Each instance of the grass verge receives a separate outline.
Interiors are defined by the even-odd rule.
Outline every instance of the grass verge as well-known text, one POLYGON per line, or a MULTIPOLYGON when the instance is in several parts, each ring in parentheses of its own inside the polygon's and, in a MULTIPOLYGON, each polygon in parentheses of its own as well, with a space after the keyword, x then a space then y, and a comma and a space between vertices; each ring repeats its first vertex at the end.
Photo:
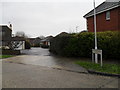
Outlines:
POLYGON ((13 55, 0 55, 0 59, 6 58, 13 57, 13 55))
POLYGON ((100 65, 101 64, 97 64, 90 62, 85 61, 87 62, 84 61, 76 61, 75 63, 87 69, 94 70, 95 71, 107 73, 114 74, 120 74, 120 65, 116 64, 103 64, 102 68, 100 65))

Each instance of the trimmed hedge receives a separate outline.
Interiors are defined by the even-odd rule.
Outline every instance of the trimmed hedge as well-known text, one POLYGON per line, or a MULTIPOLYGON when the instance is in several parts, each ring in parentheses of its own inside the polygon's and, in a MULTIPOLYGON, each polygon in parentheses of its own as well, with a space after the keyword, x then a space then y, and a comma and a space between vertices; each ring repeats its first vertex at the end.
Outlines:
POLYGON ((41 48, 49 48, 49 45, 41 45, 41 48))
POLYGON ((32 46, 33 47, 40 47, 40 43, 38 43, 32 46))
POLYGON ((21 55, 20 50, 15 50, 5 49, 1 51, 0 54, 1 55, 20 55, 20 53, 21 55))
MULTIPOLYGON (((92 53, 92 49, 94 48, 94 33, 90 32, 83 32, 81 33, 75 34, 71 34, 62 36, 58 36, 54 37, 51 41, 50 51, 56 54, 64 56, 73 57, 91 57, 92 53)), ((108 32, 99 32, 97 33, 98 49, 102 49, 103 51, 103 58, 120 59, 120 33, 118 32, 106 31, 108 32)))
POLYGON ((56 54, 63 55, 64 55, 65 52, 64 51, 65 45, 66 47, 69 40, 71 37, 71 36, 66 35, 64 36, 58 36, 51 39, 50 46, 50 51, 56 54), (64 53, 63 54, 63 52, 64 52, 64 53))

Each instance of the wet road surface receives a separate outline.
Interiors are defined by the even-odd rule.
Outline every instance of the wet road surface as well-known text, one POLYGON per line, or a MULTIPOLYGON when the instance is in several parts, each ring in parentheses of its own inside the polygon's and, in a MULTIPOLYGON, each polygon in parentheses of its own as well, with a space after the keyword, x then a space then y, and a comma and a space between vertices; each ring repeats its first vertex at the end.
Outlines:
POLYGON ((80 73, 73 72, 62 70, 55 69, 46 67, 45 66, 31 65, 26 65, 14 63, 4 62, 4 60, 2 66, 3 64, 2 83, 2 87, 5 88, 98 88, 98 90, 102 88, 118 88, 118 78, 108 77, 103 76, 95 75, 80 73))
POLYGON ((5 88, 118 88, 118 78, 114 77, 109 77, 97 75, 94 75, 87 73, 87 71, 83 68, 73 63, 77 59, 71 58, 65 58, 57 56, 55 56, 49 53, 48 49, 37 48, 33 48, 30 50, 25 50, 21 52, 25 54, 26 55, 21 55, 14 57, 9 58, 1 60, 0 62, 2 62, 2 87, 5 88), (82 73, 77 73, 80 72, 82 73))
POLYGON ((6 60, 12 63, 27 64, 36 65, 49 67, 61 69, 74 71, 79 72, 85 72, 86 74, 87 70, 83 68, 76 64, 75 65, 75 61, 78 59, 72 58, 68 58, 57 56, 51 54, 48 49, 37 48, 33 48, 30 50, 22 50, 22 54, 23 54, 25 55, 21 55, 16 57, 7 58, 9 59, 6 60))

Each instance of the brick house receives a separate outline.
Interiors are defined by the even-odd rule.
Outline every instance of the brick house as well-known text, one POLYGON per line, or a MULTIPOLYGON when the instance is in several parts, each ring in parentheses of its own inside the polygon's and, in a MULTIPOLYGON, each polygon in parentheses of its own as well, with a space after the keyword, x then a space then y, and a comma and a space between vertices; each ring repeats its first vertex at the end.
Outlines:
POLYGON ((49 36, 45 37, 43 40, 42 39, 40 44, 43 45, 50 46, 50 42, 53 37, 54 36, 49 36))
MULTIPOLYGON (((96 26, 97 28, 97 32, 110 31, 120 31, 120 1, 118 2, 105 2, 107 1, 104 2, 98 6, 96 8, 96 20, 97 26, 96 26)), ((87 28, 88 32, 94 32, 94 10, 91 10, 90 12, 85 15, 84 14, 84 18, 86 18, 87 22, 87 28)))
POLYGON ((15 50, 15 47, 19 48, 17 47, 22 46, 22 50, 23 49, 25 48, 23 47, 25 43, 24 44, 25 39, 21 37, 12 37, 12 24, 8 25, 10 26, 6 25, 0 25, 0 48, 4 46, 5 48, 6 46, 9 47, 11 49, 13 49, 13 46, 15 50))
POLYGON ((8 46, 12 38, 12 32, 11 28, 6 25, 0 25, 0 46, 8 46))
POLYGON ((31 46, 39 45, 41 41, 41 38, 37 37, 35 38, 28 38, 26 39, 30 42, 31 46))

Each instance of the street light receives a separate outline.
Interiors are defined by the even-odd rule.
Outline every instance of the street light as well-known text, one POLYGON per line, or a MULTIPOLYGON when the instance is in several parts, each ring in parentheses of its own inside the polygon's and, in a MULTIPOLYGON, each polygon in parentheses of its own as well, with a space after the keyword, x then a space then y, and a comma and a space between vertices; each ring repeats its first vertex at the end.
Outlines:
POLYGON ((76 34, 78 30, 78 28, 79 26, 76 26, 76 34))
MULTIPOLYGON (((95 0, 93 1, 94 5, 94 27, 95 39, 95 49, 97 49, 97 40, 96 27, 96 13, 95 4, 95 0)), ((98 63, 98 58, 96 53, 95 56, 95 63, 98 63)))

